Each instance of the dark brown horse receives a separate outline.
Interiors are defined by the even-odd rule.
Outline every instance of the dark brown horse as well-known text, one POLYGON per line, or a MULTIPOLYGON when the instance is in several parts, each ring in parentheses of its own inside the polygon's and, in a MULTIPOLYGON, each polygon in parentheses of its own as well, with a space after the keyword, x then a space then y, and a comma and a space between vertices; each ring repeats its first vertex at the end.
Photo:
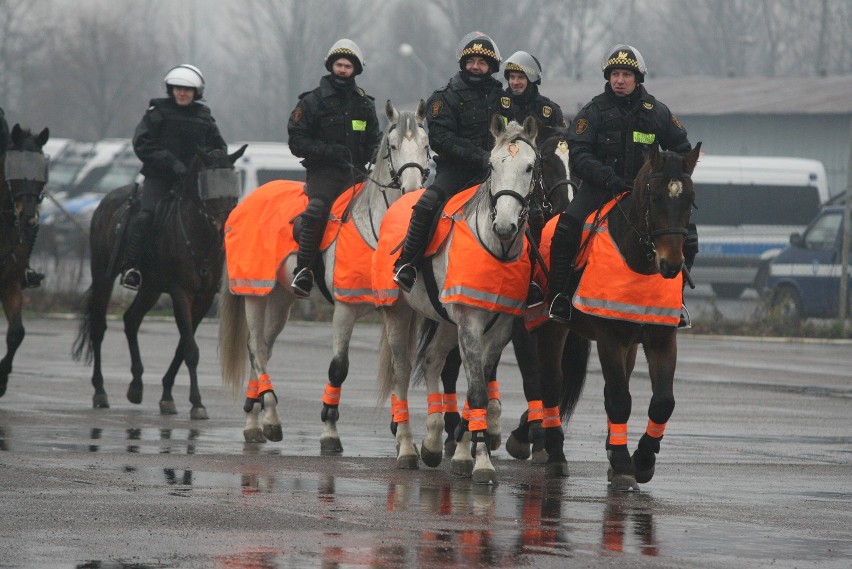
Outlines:
MULTIPOLYGON (((142 261, 143 283, 124 315, 125 334, 130 348, 132 380, 126 394, 130 403, 141 403, 143 391, 143 369, 137 335, 144 316, 164 293, 170 295, 180 340, 171 363, 162 380, 163 388, 159 411, 164 414, 177 413, 171 391, 181 363, 186 362, 190 377, 191 419, 207 419, 197 382, 198 347, 194 337, 195 330, 212 305, 219 288, 224 257, 223 242, 223 224, 238 200, 240 184, 232 164, 245 152, 245 145, 230 156, 220 150, 198 153, 183 183, 176 185, 169 197, 161 201, 156 210, 148 250, 142 261)), ((93 404, 96 408, 109 408, 101 367, 101 345, 107 328, 106 316, 115 278, 121 270, 124 256, 126 230, 139 207, 136 185, 129 185, 111 191, 98 206, 93 216, 90 231, 92 283, 85 295, 83 317, 73 351, 74 358, 79 360, 85 349, 87 362, 94 360, 92 383, 95 389, 93 404)))
MULTIPOLYGON (((568 327, 550 320, 532 333, 540 365, 541 387, 545 408, 559 408, 564 419, 569 417, 582 391, 586 375, 584 369, 563 376, 563 351, 569 331, 596 343, 605 383, 605 405, 609 427, 606 447, 610 463, 609 479, 614 490, 638 489, 638 483, 649 483, 654 473, 656 456, 667 423, 674 409, 673 381, 677 357, 677 335, 678 309, 664 311, 642 305, 624 305, 607 301, 608 295, 594 296, 603 300, 594 304, 582 293, 582 288, 574 298, 575 307, 568 327), (652 387, 652 396, 648 410, 648 425, 633 455, 628 454, 627 423, 631 413, 630 378, 640 343, 647 359, 652 387), (592 315, 577 308, 578 303, 588 308, 594 305, 598 312, 592 315)), ((658 279, 655 283, 641 286, 659 287, 661 279, 680 279, 684 265, 683 246, 695 198, 691 175, 699 158, 700 144, 685 156, 670 152, 659 152, 655 145, 636 179, 632 192, 624 198, 605 216, 606 226, 596 226, 597 239, 607 231, 631 272, 658 279)), ((547 472, 567 476, 567 463, 563 449, 564 436, 562 426, 557 424, 545 428, 545 447, 548 454, 547 472)), ((568 364, 571 354, 566 354, 568 364)))
POLYGON ((37 219, 36 212, 47 177, 47 160, 42 150, 49 137, 48 128, 36 135, 16 124, 11 131, 10 143, 0 161, 0 242, 0 299, 8 325, 6 340, 7 351, 0 364, 0 398, 5 394, 14 356, 26 335, 22 320, 22 284, 31 246, 22 229, 22 224, 31 219, 37 219))

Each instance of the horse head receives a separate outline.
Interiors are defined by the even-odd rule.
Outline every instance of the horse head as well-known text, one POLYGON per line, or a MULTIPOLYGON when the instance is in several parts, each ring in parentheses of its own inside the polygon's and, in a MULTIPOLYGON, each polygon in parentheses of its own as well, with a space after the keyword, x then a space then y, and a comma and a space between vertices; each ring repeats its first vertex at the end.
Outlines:
POLYGON ((547 126, 542 126, 538 132, 537 141, 541 164, 540 196, 545 217, 549 219, 552 215, 563 211, 574 196, 575 186, 570 180, 569 157, 567 138, 567 129, 547 126))
POLYGON ((415 112, 398 112, 389 99, 385 108, 389 126, 380 148, 380 156, 384 158, 387 165, 388 183, 381 186, 397 189, 404 193, 421 188, 428 177, 429 146, 428 137, 424 127, 426 107, 425 101, 421 99, 415 112))
POLYGON ((529 116, 521 126, 512 120, 507 126, 501 116, 495 114, 491 123, 491 132, 495 139, 495 144, 490 156, 491 173, 490 178, 490 192, 492 231, 501 242, 510 242, 514 240, 526 220, 530 196, 535 180, 536 169, 539 161, 535 143, 537 128, 535 120, 529 116))
POLYGON ((44 187, 48 179, 48 170, 49 162, 42 150, 49 138, 49 128, 44 128, 38 135, 34 134, 28 129, 22 129, 19 124, 15 124, 10 134, 10 143, 6 151, 2 166, 6 189, 14 200, 18 217, 22 219, 33 219, 44 187))
POLYGON ((230 155, 223 149, 204 150, 198 149, 190 171, 196 175, 186 177, 197 182, 191 185, 195 188, 196 192, 189 192, 188 181, 184 188, 192 198, 200 200, 202 207, 213 220, 217 227, 221 227, 228 215, 238 202, 241 191, 241 186, 239 176, 233 165, 245 152, 248 145, 244 145, 230 155))
POLYGON ((649 260, 653 260, 663 278, 674 278, 681 272, 684 260, 683 247, 695 197, 691 175, 697 163, 701 145, 700 141, 693 150, 685 155, 669 151, 661 152, 653 144, 648 159, 639 173, 634 184, 633 194, 638 196, 639 231, 649 260))

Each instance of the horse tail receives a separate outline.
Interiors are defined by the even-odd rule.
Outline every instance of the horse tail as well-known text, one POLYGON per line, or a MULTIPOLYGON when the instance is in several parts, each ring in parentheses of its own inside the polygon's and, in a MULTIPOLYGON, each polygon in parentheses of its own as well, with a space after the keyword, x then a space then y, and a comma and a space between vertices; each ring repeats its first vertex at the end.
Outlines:
POLYGON ((72 358, 76 361, 80 361, 83 357, 85 349, 85 355, 84 362, 88 365, 93 362, 93 352, 91 334, 91 329, 94 297, 93 290, 93 286, 90 286, 84 294, 82 301, 83 310, 77 336, 74 342, 72 350, 72 358))
POLYGON ((425 353, 428 349, 434 337, 438 327, 438 322, 427 318, 417 318, 423 321, 418 325, 417 340, 415 351, 415 365, 412 372, 411 385, 417 385, 425 381, 425 370, 423 364, 425 360, 425 353))
POLYGON ((224 270, 223 281, 219 296, 219 356, 223 383, 229 386, 235 394, 240 390, 247 372, 248 363, 247 348, 249 333, 245 312, 245 300, 243 296, 232 294, 229 288, 227 270, 224 270))
POLYGON ((383 326, 379 343, 377 381, 379 393, 377 403, 377 409, 382 407, 385 401, 387 401, 394 387, 392 357, 386 327, 383 326))
POLYGON ((562 371, 563 379, 559 402, 560 413, 563 421, 567 421, 571 416, 582 393, 585 384, 591 347, 591 341, 570 330, 562 352, 562 371))

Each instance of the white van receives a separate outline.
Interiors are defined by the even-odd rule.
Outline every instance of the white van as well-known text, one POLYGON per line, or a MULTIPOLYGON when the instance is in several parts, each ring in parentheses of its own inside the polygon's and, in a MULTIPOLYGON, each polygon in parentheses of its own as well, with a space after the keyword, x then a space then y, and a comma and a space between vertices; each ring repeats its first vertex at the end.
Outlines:
POLYGON ((700 156, 692 177, 696 193, 696 205, 692 218, 698 228, 700 250, 691 273, 696 283, 709 283, 717 296, 736 298, 748 287, 760 289, 768 262, 788 244, 790 233, 802 231, 830 197, 825 169, 819 160, 787 157, 700 156))
POLYGON ((241 175, 242 195, 245 196, 258 187, 270 181, 280 179, 287 180, 304 181, 306 177, 306 171, 299 161, 302 160, 291 153, 287 144, 275 142, 255 142, 246 141, 229 144, 227 152, 232 153, 239 149, 243 144, 249 144, 243 156, 233 165, 241 175))

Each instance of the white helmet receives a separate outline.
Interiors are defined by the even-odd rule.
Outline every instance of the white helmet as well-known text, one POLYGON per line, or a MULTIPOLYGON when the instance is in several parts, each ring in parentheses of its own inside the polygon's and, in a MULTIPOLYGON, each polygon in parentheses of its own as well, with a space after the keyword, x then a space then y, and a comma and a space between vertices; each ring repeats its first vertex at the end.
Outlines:
POLYGON ((164 82, 167 92, 169 91, 169 86, 177 86, 193 88, 196 90, 196 99, 202 98, 205 85, 204 77, 198 68, 189 64, 181 64, 171 69, 164 78, 164 82))
POLYGON ((343 38, 334 43, 327 53, 325 60, 325 67, 331 73, 334 61, 341 58, 345 58, 351 61, 355 68, 354 75, 361 74, 366 64, 364 57, 358 45, 353 41, 347 38, 343 38))
POLYGON ((524 73, 530 82, 537 85, 541 83, 541 77, 542 73, 541 66, 537 59, 530 54, 524 51, 517 51, 508 58, 504 66, 504 75, 508 80, 508 75, 510 71, 515 71, 524 73))

